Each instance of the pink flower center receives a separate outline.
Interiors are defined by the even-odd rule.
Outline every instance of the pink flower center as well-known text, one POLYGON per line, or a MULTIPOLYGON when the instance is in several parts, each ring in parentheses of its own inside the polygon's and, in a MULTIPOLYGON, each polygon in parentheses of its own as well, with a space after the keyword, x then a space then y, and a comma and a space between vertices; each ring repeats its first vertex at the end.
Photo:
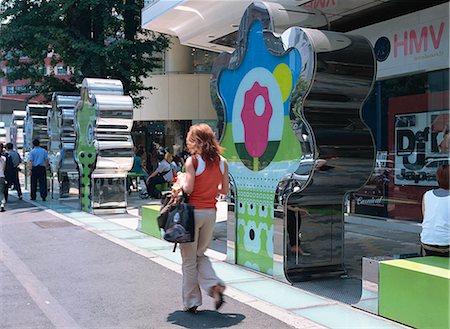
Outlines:
POLYGON ((269 123, 273 113, 272 105, 271 105, 268 92, 268 88, 262 86, 257 82, 255 82, 250 90, 245 93, 243 109, 242 108, 241 117, 244 127, 244 140, 246 149, 250 156, 255 157, 260 157, 266 150, 268 143, 269 123))

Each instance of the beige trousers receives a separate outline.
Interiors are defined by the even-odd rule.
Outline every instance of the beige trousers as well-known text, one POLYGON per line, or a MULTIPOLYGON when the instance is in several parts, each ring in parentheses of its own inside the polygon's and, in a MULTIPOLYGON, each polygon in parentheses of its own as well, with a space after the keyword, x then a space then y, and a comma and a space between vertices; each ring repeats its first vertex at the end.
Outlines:
POLYGON ((4 177, 0 177, 0 206, 3 207, 4 207, 6 202, 5 197, 5 189, 7 188, 6 186, 6 182, 4 177))
POLYGON ((181 250, 182 262, 183 282, 182 286, 183 302, 185 308, 189 308, 202 305, 202 297, 200 287, 208 293, 212 298, 212 287, 219 285, 225 286, 224 282, 218 278, 214 270, 208 257, 204 255, 212 240, 215 225, 216 213, 216 209, 201 209, 199 210, 194 210, 195 222, 195 241, 191 243, 183 243, 179 245, 181 250))

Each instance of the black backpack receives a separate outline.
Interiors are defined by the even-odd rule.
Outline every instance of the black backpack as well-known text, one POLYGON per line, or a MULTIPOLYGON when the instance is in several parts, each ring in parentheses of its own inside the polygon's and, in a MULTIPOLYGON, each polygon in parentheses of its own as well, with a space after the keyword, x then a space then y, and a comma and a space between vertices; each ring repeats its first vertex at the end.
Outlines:
POLYGON ((7 183, 8 188, 9 187, 13 184, 15 176, 15 170, 16 170, 13 164, 13 162, 11 156, 6 152, 5 151, 4 155, 6 159, 5 174, 5 179, 7 183))

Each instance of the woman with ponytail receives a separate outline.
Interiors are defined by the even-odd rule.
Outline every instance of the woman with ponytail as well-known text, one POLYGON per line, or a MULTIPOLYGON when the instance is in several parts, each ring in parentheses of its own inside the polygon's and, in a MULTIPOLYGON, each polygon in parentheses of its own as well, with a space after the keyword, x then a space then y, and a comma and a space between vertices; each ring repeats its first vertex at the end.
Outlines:
POLYGON ((186 162, 186 173, 180 183, 184 192, 189 196, 189 204, 194 205, 195 228, 195 241, 191 243, 184 243, 180 244, 182 259, 183 285, 183 301, 186 312, 197 313, 197 309, 202 303, 201 286, 215 301, 215 308, 218 309, 224 304, 223 295, 225 284, 216 274, 208 257, 204 254, 212 240, 216 218, 216 208, 217 196, 220 194, 227 195, 229 188, 228 166, 226 161, 221 155, 223 149, 219 144, 211 128, 205 124, 198 124, 191 126, 186 141, 187 147, 191 155, 186 162))

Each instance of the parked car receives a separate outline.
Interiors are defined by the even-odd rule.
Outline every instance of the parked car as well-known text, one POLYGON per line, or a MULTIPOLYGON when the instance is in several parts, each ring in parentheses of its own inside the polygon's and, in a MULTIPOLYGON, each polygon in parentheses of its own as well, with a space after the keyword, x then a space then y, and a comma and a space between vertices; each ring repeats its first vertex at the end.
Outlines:
POLYGON ((396 175, 396 179, 399 180, 414 181, 416 184, 420 182, 436 181, 436 176, 435 174, 437 169, 440 165, 449 164, 450 162, 450 158, 427 158, 425 165, 421 169, 415 170, 411 170, 401 169, 400 172, 396 175))

